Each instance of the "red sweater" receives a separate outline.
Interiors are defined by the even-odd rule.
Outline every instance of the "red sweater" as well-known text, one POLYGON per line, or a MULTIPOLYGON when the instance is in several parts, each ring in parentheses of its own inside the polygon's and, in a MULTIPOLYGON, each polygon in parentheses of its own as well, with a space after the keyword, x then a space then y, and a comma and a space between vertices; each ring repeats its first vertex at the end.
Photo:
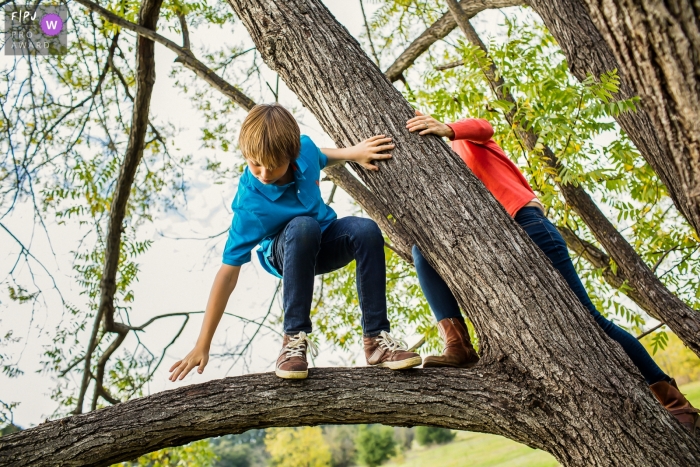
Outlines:
POLYGON ((456 133, 451 143, 452 148, 461 158, 492 194, 504 207, 511 216, 515 216, 518 210, 537 197, 529 184, 517 167, 506 155, 502 149, 492 138, 494 131, 489 122, 483 119, 468 118, 448 125, 456 133))

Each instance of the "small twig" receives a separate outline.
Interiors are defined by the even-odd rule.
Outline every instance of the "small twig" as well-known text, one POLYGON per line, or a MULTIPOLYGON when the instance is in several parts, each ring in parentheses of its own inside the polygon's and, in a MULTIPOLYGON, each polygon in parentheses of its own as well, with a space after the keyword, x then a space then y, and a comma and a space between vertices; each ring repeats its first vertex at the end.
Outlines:
POLYGON ((675 247, 665 251, 657 260, 652 268, 652 272, 655 274, 658 268, 666 257, 671 253, 671 252, 676 250, 676 248, 675 247))
POLYGON ((276 89, 273 90, 273 89, 267 81, 265 81, 266 84, 268 88, 273 94, 275 98, 275 102, 278 102, 279 94, 279 74, 277 75, 276 84, 276 89))
POLYGON ((238 357, 232 364, 227 371, 226 374, 228 374, 242 357, 250 346, 264 324, 271 312, 274 305, 275 299, 282 285, 282 281, 279 280, 271 300, 267 311, 265 315, 259 324, 258 327, 246 344, 242 350, 238 353, 238 357))
POLYGON ((330 205, 333 201, 335 193, 336 193, 337 185, 334 183, 330 194, 329 195, 327 202, 326 200, 326 205, 330 205))
POLYGON ((368 22, 364 7, 363 0, 359 1, 366 31, 367 36, 373 56, 378 67, 381 67, 379 58, 375 49, 372 38, 371 33, 368 22))
POLYGON ((415 351, 423 345, 426 341, 426 339, 424 335, 421 339, 409 348, 406 350, 409 352, 413 352, 415 351))
POLYGON ((183 49, 189 50, 191 49, 190 45, 190 41, 189 32, 187 24, 185 15, 179 12, 178 17, 181 27, 183 40, 183 49))
POLYGON ((458 60, 456 61, 450 62, 446 64, 442 65, 435 66, 435 70, 440 71, 444 71, 450 69, 451 69, 464 65, 464 61, 462 60, 458 60))
POLYGON ((397 249, 389 243, 385 241, 384 244, 384 246, 388 248, 401 257, 401 255, 397 249))
POLYGON ((639 340, 640 340, 646 336, 657 330, 663 326, 665 325, 665 323, 661 323, 656 326, 644 332, 636 337, 638 341, 639 340))

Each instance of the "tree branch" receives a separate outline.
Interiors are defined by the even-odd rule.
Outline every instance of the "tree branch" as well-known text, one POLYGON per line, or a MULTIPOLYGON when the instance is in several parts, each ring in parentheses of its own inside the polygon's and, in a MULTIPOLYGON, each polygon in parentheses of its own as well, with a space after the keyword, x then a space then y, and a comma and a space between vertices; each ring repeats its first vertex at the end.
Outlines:
POLYGON ((224 80, 199 60, 193 56, 189 49, 181 47, 172 41, 158 34, 154 31, 124 19, 89 0, 75 0, 89 9, 98 13, 106 20, 124 28, 135 32, 139 35, 147 38, 159 43, 177 54, 176 62, 181 63, 192 71, 206 82, 230 98, 239 105, 246 110, 250 110, 255 104, 252 100, 239 90, 224 80))
MULTIPOLYGON (((414 63, 417 58, 425 52, 436 42, 447 36, 457 25, 452 14, 448 11, 437 21, 427 29, 407 47, 384 73, 391 82, 399 80, 404 72, 414 63)), ((462 0, 460 4, 465 12, 470 18, 484 10, 489 9, 495 9, 528 4, 528 1, 518 0, 462 0)))
POLYGON ((184 444, 195 440, 232 433, 240 433, 253 428, 334 424, 378 423, 399 426, 432 425, 464 430, 499 433, 528 443, 528 427, 514 409, 519 404, 536 405, 541 396, 533 393, 527 399, 498 365, 468 370, 443 369, 402 372, 364 368, 311 368, 308 379, 291 383, 270 373, 227 378, 159 393, 86 414, 49 422, 0 439, 0 465, 27 466, 105 466, 131 459, 162 448, 184 444))
POLYGON ((577 236, 572 230, 565 226, 560 225, 556 227, 560 232, 565 240, 569 249, 581 256, 594 267, 602 270, 603 277, 608 284, 615 289, 619 289, 648 314, 656 319, 660 319, 656 314, 656 305, 647 303, 645 297, 637 293, 636 289, 629 285, 629 281, 624 271, 619 268, 614 272, 611 267, 612 258, 593 244, 577 236))
POLYGON ((342 165, 337 165, 325 168, 324 171, 329 178, 346 192, 361 205, 361 206, 379 226, 382 231, 391 239, 392 248, 401 258, 410 263, 413 263, 411 250, 413 245, 409 236, 396 221, 395 217, 380 198, 375 195, 342 165))
POLYGON ((181 13, 178 13, 178 19, 180 23, 182 32, 183 42, 183 49, 187 51, 191 50, 189 31, 185 15, 181 13))
POLYGON ((364 3, 363 0, 359 0, 360 5, 364 23, 365 29, 370 46, 373 57, 378 67, 380 67, 380 61, 378 56, 372 39, 371 32, 368 22, 364 7, 364 3))

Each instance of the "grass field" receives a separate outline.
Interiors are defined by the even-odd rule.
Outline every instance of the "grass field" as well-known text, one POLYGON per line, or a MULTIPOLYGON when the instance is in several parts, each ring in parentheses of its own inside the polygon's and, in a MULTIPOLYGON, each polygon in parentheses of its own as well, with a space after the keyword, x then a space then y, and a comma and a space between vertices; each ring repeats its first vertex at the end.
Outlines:
POLYGON ((428 448, 416 448, 407 452, 404 459, 384 464, 382 467, 482 467, 503 467, 507 466, 520 467, 542 467, 557 466, 558 464, 552 456, 545 452, 533 449, 499 436, 478 433, 460 432, 454 442, 440 446, 428 448))
MULTIPOLYGON (((542 451, 536 450, 499 436, 476 433, 460 432, 454 442, 445 445, 427 448, 416 448, 405 453, 404 458, 385 464, 386 467, 514 467, 542 467, 557 466, 558 464, 552 456, 542 451)), ((700 381, 682 385, 680 389, 695 407, 700 407, 700 381)))

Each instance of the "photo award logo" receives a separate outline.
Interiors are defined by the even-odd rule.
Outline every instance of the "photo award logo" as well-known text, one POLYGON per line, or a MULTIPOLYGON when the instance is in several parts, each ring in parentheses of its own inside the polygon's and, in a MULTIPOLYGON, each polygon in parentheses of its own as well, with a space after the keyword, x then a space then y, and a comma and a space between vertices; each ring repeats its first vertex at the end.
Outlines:
POLYGON ((4 9, 5 19, 5 33, 6 41, 4 45, 5 55, 15 56, 20 55, 63 55, 68 51, 66 26, 67 16, 67 9, 65 5, 47 5, 31 6, 6 5, 4 9))

